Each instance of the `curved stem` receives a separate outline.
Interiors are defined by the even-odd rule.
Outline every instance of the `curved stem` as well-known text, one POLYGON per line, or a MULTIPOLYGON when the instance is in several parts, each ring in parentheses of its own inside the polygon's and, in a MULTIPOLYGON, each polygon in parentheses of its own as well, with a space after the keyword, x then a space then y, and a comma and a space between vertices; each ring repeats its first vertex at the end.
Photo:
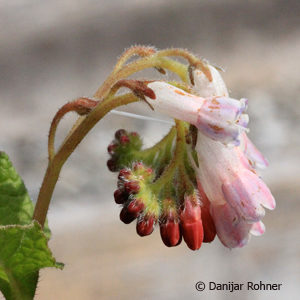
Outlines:
POLYGON ((120 57, 115 67, 113 72, 115 72, 119 71, 128 60, 130 58, 135 55, 138 55, 142 57, 149 56, 155 53, 156 51, 154 47, 144 46, 133 46, 126 50, 120 57))
POLYGON ((55 136, 58 125, 61 119, 69 112, 74 111, 78 113, 80 115, 84 115, 90 112, 92 108, 93 108, 97 105, 99 101, 95 101, 90 99, 84 98, 80 98, 76 100, 68 103, 67 103, 62 107, 59 110, 56 114, 52 121, 50 128, 48 139, 48 150, 49 160, 51 161, 53 158, 55 154, 55 136))
POLYGON ((200 68, 210 81, 212 81, 212 76, 210 71, 206 63, 205 63, 200 59, 186 50, 185 49, 175 48, 171 48, 163 50, 162 50, 157 53, 158 58, 159 57, 168 56, 179 56, 185 58, 190 64, 190 65, 195 67, 200 68))
POLYGON ((157 57, 157 54, 151 55, 153 56, 143 58, 128 64, 116 73, 112 72, 108 78, 107 78, 103 84, 96 92, 94 96, 97 98, 102 98, 107 96, 109 92, 111 87, 118 81, 131 75, 136 72, 140 71, 147 68, 155 67, 159 67, 167 69, 175 73, 184 81, 186 81, 187 75, 187 66, 173 60, 161 57, 157 57))
POLYGON ((97 107, 89 113, 66 140, 51 161, 49 161, 47 170, 45 174, 34 211, 33 218, 39 222, 43 228, 45 221, 51 198, 62 167, 67 159, 86 135, 96 124, 100 120, 111 110, 119 106, 138 101, 138 98, 131 94, 127 94, 112 98, 106 99, 97 105, 97 107))

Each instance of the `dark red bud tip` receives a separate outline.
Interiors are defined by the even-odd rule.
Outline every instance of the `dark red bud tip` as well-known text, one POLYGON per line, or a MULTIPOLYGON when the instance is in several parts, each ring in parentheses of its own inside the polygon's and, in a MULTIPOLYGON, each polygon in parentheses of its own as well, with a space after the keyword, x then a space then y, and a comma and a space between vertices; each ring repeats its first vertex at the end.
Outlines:
POLYGON ((208 243, 212 242, 214 239, 216 235, 216 230, 214 222, 210 213, 210 202, 206 195, 200 182, 199 180, 198 183, 198 189, 200 197, 202 203, 201 210, 201 217, 203 226, 204 236, 203 242, 208 243))
POLYGON ((139 134, 136 132, 132 132, 131 131, 130 136, 135 137, 139 137, 139 134))
POLYGON ((126 192, 129 193, 133 193, 135 194, 139 192, 140 187, 138 182, 136 181, 128 181, 130 182, 125 182, 124 187, 126 192))
POLYGON ((174 221, 167 221, 167 223, 164 223, 160 224, 160 234, 163 242, 167 247, 171 247, 179 245, 181 243, 182 237, 180 230, 180 227, 178 223, 174 223, 174 221))
POLYGON ((186 222, 188 223, 183 222, 181 223, 182 229, 182 233, 184 240, 189 248, 192 250, 196 250, 200 249, 201 246, 203 241, 203 229, 201 219, 196 221, 192 223, 186 222))
POLYGON ((115 151, 117 147, 117 145, 116 144, 112 142, 107 148, 108 153, 112 155, 112 153, 113 155, 115 151))
POLYGON ((126 135, 124 135, 120 137, 120 143, 124 145, 125 144, 129 143, 130 141, 129 137, 126 135))
POLYGON ((153 232, 154 228, 154 218, 151 216, 147 217, 146 217, 140 221, 138 221, 136 226, 136 230, 138 234, 139 235, 143 237, 144 236, 150 235, 153 232))
POLYGON ((128 224, 129 224, 136 219, 136 216, 135 216, 128 212, 126 207, 125 207, 121 210, 120 215, 120 219, 123 223, 128 224))
POLYGON ((118 171, 117 164, 115 160, 114 159, 110 159, 107 161, 107 165, 108 169, 112 172, 114 172, 118 171))
POLYGON ((134 171, 143 170, 145 168, 143 164, 144 163, 139 162, 135 162, 137 163, 134 163, 133 168, 134 171))
POLYGON ((129 179, 129 178, 132 174, 130 170, 128 169, 121 169, 118 176, 118 179, 122 180, 123 179, 129 179))
POLYGON ((216 230, 214 222, 209 212, 209 209, 205 207, 202 207, 201 210, 201 216, 203 225, 204 237, 203 242, 205 243, 209 243, 213 241, 216 235, 216 230))
POLYGON ((117 204, 121 204, 125 203, 128 199, 128 194, 126 192, 119 189, 117 189, 114 193, 114 197, 115 201, 117 204))
POLYGON ((115 137, 117 140, 121 140, 119 139, 123 136, 126 136, 127 135, 127 131, 123 129, 120 129, 116 131, 115 133, 115 137))
POLYGON ((144 205, 142 201, 138 199, 134 199, 136 200, 131 201, 127 207, 127 211, 133 215, 137 217, 140 212, 144 209, 144 205))

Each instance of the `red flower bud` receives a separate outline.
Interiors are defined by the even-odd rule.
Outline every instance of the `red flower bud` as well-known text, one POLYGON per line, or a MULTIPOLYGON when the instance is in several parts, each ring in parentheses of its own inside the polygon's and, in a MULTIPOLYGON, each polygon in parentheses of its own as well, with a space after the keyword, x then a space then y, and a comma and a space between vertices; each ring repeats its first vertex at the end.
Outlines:
POLYGON ((139 134, 136 132, 131 132, 130 135, 134 137, 139 137, 139 134))
POLYGON ((216 230, 215 225, 209 211, 209 208, 205 207, 202 207, 201 210, 201 215, 203 226, 204 235, 203 242, 205 243, 209 243, 213 241, 216 235, 216 230))
POLYGON ((179 245, 181 243, 182 237, 180 230, 180 227, 178 222, 174 222, 174 220, 168 220, 164 223, 161 223, 160 226, 160 232, 162 240, 167 247, 171 247, 179 245))
POLYGON ((137 222, 136 229, 138 235, 143 236, 149 235, 153 232, 154 228, 154 217, 152 216, 145 216, 144 218, 137 222))
POLYGON ((123 136, 126 136, 127 135, 127 131, 123 129, 120 129, 116 131, 115 133, 115 137, 117 140, 121 140, 119 139, 123 136))
POLYGON ((116 150, 117 146, 113 141, 107 148, 107 150, 110 155, 114 154, 115 150, 116 150))
POLYGON ((107 161, 107 165, 108 169, 112 172, 114 172, 118 171, 117 164, 115 159, 110 159, 107 161))
POLYGON ((114 197, 115 201, 117 204, 121 204, 125 203, 128 199, 128 195, 125 191, 118 189, 114 192, 114 197))
POLYGON ((120 215, 120 219, 123 223, 128 224, 132 222, 132 221, 136 219, 136 216, 128 212, 126 207, 125 207, 121 210, 120 215))
POLYGON ((202 201, 201 212, 201 217, 203 225, 204 237, 203 242, 208 243, 212 242, 214 239, 216 235, 216 230, 214 222, 210 213, 210 203, 204 191, 200 182, 198 180, 198 190, 200 195, 201 203, 202 201))
POLYGON ((145 169, 145 165, 144 167, 143 163, 139 162, 135 162, 137 163, 134 163, 133 168, 134 171, 136 171, 145 169))
POLYGON ((124 184, 124 188, 127 193, 138 193, 140 188, 140 186, 138 182, 136 181, 128 181, 130 182, 125 182, 124 184))
POLYGON ((138 199, 134 199, 136 200, 131 201, 127 207, 127 211, 132 214, 136 216, 138 216, 138 215, 144 208, 144 203, 140 200, 138 199))
POLYGON ((124 144, 123 145, 130 142, 130 140, 128 136, 124 135, 125 136, 121 136, 120 139, 120 144, 124 144))
POLYGON ((129 177, 132 173, 130 170, 125 168, 126 169, 121 169, 118 176, 118 179, 122 180, 124 179, 128 179, 129 177))
POLYGON ((186 196, 185 199, 184 208, 180 215, 182 232, 185 241, 188 247, 192 250, 199 250, 203 241, 203 229, 201 217, 201 210, 200 205, 197 200, 196 196, 186 196))

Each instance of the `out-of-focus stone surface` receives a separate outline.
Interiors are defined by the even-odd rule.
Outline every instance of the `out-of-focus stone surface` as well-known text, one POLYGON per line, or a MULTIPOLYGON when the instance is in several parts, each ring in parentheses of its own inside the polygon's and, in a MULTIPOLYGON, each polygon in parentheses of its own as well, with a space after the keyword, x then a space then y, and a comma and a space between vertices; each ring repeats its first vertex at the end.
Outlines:
MULTIPOLYGON (((227 69, 224 77, 234 97, 245 97, 249 98, 250 135, 270 161, 270 167, 261 174, 271 188, 277 201, 277 210, 267 213, 264 221, 268 230, 262 238, 253 238, 248 246, 242 249, 229 251, 218 242, 204 246, 197 252, 191 252, 183 244, 173 249, 166 248, 161 241, 157 230, 149 237, 141 238, 137 236, 133 225, 124 226, 118 219, 119 209, 114 203, 112 194, 116 184, 116 177, 106 169, 106 148, 117 128, 138 130, 144 138, 146 145, 151 145, 168 131, 168 125, 141 121, 110 115, 94 128, 64 167, 51 204, 49 219, 53 234, 50 244, 57 259, 66 263, 64 271, 48 269, 42 271, 36 299, 188 299, 284 299, 294 299, 299 295, 300 267, 299 217, 300 169, 300 35, 299 0, 239 1, 235 0, 207 1, 172 1, 168 0, 126 1, 48 1, 20 0, 16 1, 0 1, 0 148, 8 153, 24 179, 32 197, 36 199, 47 160, 46 152, 47 132, 52 117, 60 106, 78 96, 91 95, 110 72, 117 56, 126 48, 133 44, 150 44, 160 48, 173 46, 186 48, 227 69), (198 281, 234 282, 261 281, 284 284, 280 292, 196 292, 194 285, 198 281)), ((76 118, 71 114, 62 123, 58 131, 60 141, 76 118)), ((147 106, 141 105, 137 108, 126 108, 144 114, 151 114, 147 106)), ((152 77, 155 73, 150 71, 143 74, 152 77)))

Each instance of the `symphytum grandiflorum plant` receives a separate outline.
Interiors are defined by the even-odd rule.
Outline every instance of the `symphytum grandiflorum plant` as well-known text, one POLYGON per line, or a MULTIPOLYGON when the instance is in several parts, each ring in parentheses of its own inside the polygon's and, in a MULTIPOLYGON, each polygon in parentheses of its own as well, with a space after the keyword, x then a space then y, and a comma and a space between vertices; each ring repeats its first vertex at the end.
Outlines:
POLYGON ((162 240, 166 246, 171 247, 179 245, 183 239, 189 249, 198 250, 203 242, 211 243, 217 235, 223 245, 229 248, 241 247, 247 244, 250 235, 262 235, 265 229, 261 220, 265 213, 264 208, 275 209, 275 201, 269 189, 258 175, 256 169, 267 166, 267 162, 247 136, 248 128, 247 99, 238 100, 230 98, 225 84, 217 68, 198 58, 186 50, 180 49, 169 49, 158 51, 152 47, 142 46, 134 46, 123 53, 111 73, 92 98, 79 98, 62 106, 55 116, 51 124, 48 143, 49 162, 35 207, 29 197, 24 184, 4 152, 0 154, 0 288, 6 299, 34 299, 40 269, 47 267, 63 268, 62 264, 55 261, 47 244, 50 237, 50 232, 45 222, 52 195, 62 167, 77 146, 94 126, 110 111, 120 106, 135 102, 142 101, 151 109, 167 115, 175 119, 174 125, 163 139, 151 148, 142 149, 142 142, 137 132, 128 132, 123 129, 118 130, 113 141, 108 147, 110 158, 106 164, 112 172, 119 172, 117 188, 114 194, 115 202, 121 205, 120 218, 126 225, 136 220, 136 231, 141 237, 151 234, 156 226, 159 226, 162 240), (55 150, 54 143, 57 126, 62 118, 69 112, 77 113, 79 118, 59 148, 55 150), (128 79, 132 74, 147 68, 156 68, 161 74, 172 72, 179 76, 177 81, 158 80, 154 78, 147 80, 138 80, 128 79), (187 60, 187 65, 170 58, 178 56, 187 60), (119 88, 128 88, 129 93, 119 94, 119 88), (137 60, 127 61, 135 55, 137 60))

